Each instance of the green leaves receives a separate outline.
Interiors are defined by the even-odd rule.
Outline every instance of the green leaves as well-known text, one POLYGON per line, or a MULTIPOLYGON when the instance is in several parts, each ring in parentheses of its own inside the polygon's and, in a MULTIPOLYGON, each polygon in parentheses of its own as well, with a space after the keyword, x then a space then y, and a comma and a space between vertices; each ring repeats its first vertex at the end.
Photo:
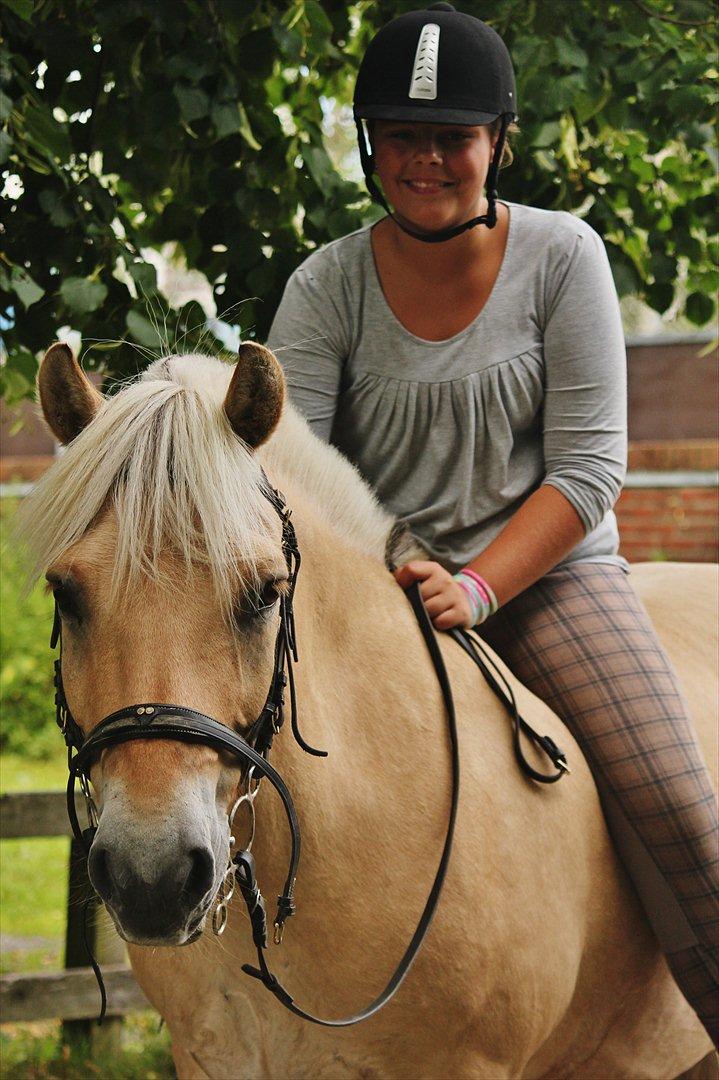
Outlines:
POLYGON ((218 139, 222 139, 229 135, 234 134, 239 132, 241 127, 241 118, 239 106, 237 102, 218 102, 212 105, 211 116, 212 121, 215 127, 218 139))
POLYGON ((24 21, 29 22, 33 11, 34 4, 34 0, 3 0, 4 6, 24 21))
POLYGON ((261 148, 252 131, 247 113, 243 105, 238 103, 239 126, 238 129, 247 144, 254 150, 260 150, 261 148))
MULTIPOLYGON (((95 344, 85 362, 109 364, 117 377, 135 372, 141 350, 165 348, 166 322, 181 347, 196 347, 203 329, 203 314, 187 304, 171 312, 143 252, 172 242, 212 285, 218 311, 239 311, 247 331, 265 337, 289 273, 312 249, 377 217, 363 187, 337 170, 357 169, 349 104, 359 58, 376 29, 415 1, 339 4, 331 0, 266 0, 254 3, 186 1, 148 4, 133 0, 4 0, 0 68, 0 112, 6 123, 0 134, 0 150, 21 194, 11 199, 0 274, 1 305, 12 325, 4 334, 9 358, 2 375, 12 394, 30 390, 35 356, 54 339, 58 326, 69 324, 86 337, 115 343, 108 353, 95 344)), ((687 315, 699 323, 711 318, 717 253, 710 250, 716 202, 716 64, 713 26, 686 28, 666 19, 715 20, 712 0, 643 0, 662 19, 648 16, 629 0, 493 0, 464 0, 463 9, 489 21, 504 37, 516 63, 521 133, 512 137, 515 163, 499 175, 501 197, 550 209, 579 211, 606 240, 619 291, 640 294, 659 311, 671 306, 686 266, 687 315)))
POLYGON ((703 293, 697 292, 693 292, 687 297, 686 304, 686 313, 688 318, 697 325, 704 325, 711 319, 714 312, 714 303, 710 297, 703 293))
POLYGON ((573 41, 565 38, 558 37, 555 42, 556 53, 559 64, 564 67, 584 69, 588 66, 588 57, 585 51, 573 41))
POLYGON ((44 295, 44 291, 30 276, 24 269, 18 266, 13 266, 11 271, 10 280, 10 286, 21 303, 26 310, 38 301, 44 295))
POLYGON ((209 110, 210 100, 207 94, 200 88, 181 84, 177 84, 173 91, 179 104, 181 113, 184 119, 191 123, 206 116, 209 110))
POLYGON ((74 213, 69 209, 68 200, 59 195, 57 191, 48 188, 40 191, 38 198, 41 207, 53 225, 62 228, 72 225, 75 219, 74 213))
POLYGON ((100 282, 80 277, 71 277, 63 281, 60 287, 60 294, 65 304, 76 314, 83 315, 97 310, 107 297, 108 291, 107 287, 100 282))
POLYGON ((155 268, 152 264, 141 262, 137 262, 129 265, 127 268, 129 274, 137 286, 137 290, 140 295, 149 296, 155 293, 157 286, 157 276, 155 268))

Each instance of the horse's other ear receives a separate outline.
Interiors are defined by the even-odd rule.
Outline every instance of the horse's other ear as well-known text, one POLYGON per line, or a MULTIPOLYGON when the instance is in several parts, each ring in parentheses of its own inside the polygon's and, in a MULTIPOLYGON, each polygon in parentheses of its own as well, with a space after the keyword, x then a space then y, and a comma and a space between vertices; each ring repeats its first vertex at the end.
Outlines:
POLYGON ((80 367, 68 345, 64 343, 55 343, 47 351, 42 361, 38 376, 38 389, 40 402, 45 420, 60 443, 66 444, 73 440, 94 418, 104 401, 103 397, 95 388, 80 367))
POLYGON ((245 342, 240 345, 237 362, 224 403, 224 409, 234 431, 254 450, 269 438, 279 421, 283 404, 285 387, 284 378, 280 365, 271 351, 258 343, 245 342))

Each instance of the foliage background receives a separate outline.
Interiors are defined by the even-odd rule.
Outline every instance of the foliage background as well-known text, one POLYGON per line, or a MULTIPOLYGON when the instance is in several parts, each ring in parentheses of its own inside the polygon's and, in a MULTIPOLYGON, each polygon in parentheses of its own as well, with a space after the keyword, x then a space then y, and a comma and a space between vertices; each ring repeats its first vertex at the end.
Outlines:
MULTIPOLYGON (((2 388, 10 401, 29 393, 40 352, 67 326, 82 332, 86 364, 120 377, 137 370, 138 360, 165 346, 196 347, 205 329, 205 313, 195 301, 173 312, 157 287, 157 275, 146 251, 174 241, 176 254, 208 277, 218 309, 246 335, 265 337, 288 275, 313 247, 359 226, 376 215, 362 187, 339 172, 337 149, 354 141, 348 104, 358 60, 370 36, 391 17, 419 5, 418 0, 342 3, 326 0, 2 0, 3 36, 0 45, 0 147, 6 208, 0 263, 0 308, 7 352, 2 388)), ((717 159, 713 136, 717 97, 716 10, 711 0, 464 0, 460 7, 492 24, 506 40, 517 68, 520 124, 515 164, 502 174, 500 189, 504 198, 582 214, 606 241, 620 294, 637 293, 659 312, 678 302, 697 325, 711 319, 718 280, 716 239, 711 237, 717 159)))
POLYGON ((53 654, 49 647, 49 636, 53 615, 53 601, 39 584, 28 597, 23 594, 23 584, 27 575, 27 567, 18 551, 7 542, 16 500, 2 499, 0 506, 0 619, 0 701, 2 705, 2 725, 0 729, 0 750, 13 752, 29 759, 44 759, 57 754, 62 743, 54 723, 53 654))

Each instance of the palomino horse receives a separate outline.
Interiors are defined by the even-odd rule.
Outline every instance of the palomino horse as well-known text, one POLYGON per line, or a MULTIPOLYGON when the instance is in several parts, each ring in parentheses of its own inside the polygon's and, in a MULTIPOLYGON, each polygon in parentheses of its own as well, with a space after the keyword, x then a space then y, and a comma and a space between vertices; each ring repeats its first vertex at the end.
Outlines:
MULTIPOLYGON (((23 528, 39 572, 46 572, 62 613, 63 683, 73 714, 86 734, 106 715, 135 701, 180 702, 242 732, 259 715, 273 669, 278 597, 287 576, 278 516, 260 492, 261 464, 290 507, 304 560, 294 603, 300 656, 296 688, 306 737, 329 752, 328 760, 308 757, 287 736, 277 740, 273 760, 293 794, 303 827, 303 857, 297 889, 298 910, 280 947, 271 946, 272 966, 302 1006, 332 1017, 354 1012, 379 992, 412 935, 433 877, 446 826, 450 772, 442 697, 411 609, 382 560, 390 522, 350 464, 314 437, 283 399, 283 381, 274 357, 260 346, 242 346, 236 369, 204 356, 175 356, 155 362, 139 380, 105 401, 90 385, 66 346, 54 345, 44 359, 38 386, 46 420, 67 449, 25 502, 23 528)), ((537 699, 515 684, 524 717, 566 750, 573 773, 549 788, 525 779, 513 759, 506 716, 478 673, 449 638, 441 641, 457 704, 463 783, 453 856, 437 916, 412 969, 392 1003, 365 1023, 338 1031, 316 1027, 292 1016, 258 983, 239 970, 254 953, 244 908, 233 901, 224 937, 200 936, 228 863, 228 814, 240 773, 235 759, 201 744, 139 740, 105 750, 91 774, 101 818, 90 858, 90 873, 125 939, 137 980, 168 1023, 179 1077, 554 1077, 673 1077, 692 1066, 710 1050, 708 1039, 674 984, 611 848, 590 773, 566 729, 537 699)), ((707 721, 713 709, 712 580, 704 567, 651 566, 633 575, 689 691, 697 719, 707 721)), ((281 888, 288 846, 282 806, 264 785, 257 801, 256 859, 265 896, 281 888)))

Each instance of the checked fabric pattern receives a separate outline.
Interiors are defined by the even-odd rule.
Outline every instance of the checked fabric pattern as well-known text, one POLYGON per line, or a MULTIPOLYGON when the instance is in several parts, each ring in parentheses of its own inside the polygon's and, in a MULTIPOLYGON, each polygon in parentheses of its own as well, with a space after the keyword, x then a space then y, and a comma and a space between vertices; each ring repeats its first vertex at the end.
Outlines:
POLYGON ((595 777, 612 835, 680 988, 715 1042, 719 1045, 719 835, 716 804, 710 779, 677 677, 623 568, 611 564, 579 562, 557 569, 503 607, 478 630, 520 680, 564 720, 580 744, 595 777))

